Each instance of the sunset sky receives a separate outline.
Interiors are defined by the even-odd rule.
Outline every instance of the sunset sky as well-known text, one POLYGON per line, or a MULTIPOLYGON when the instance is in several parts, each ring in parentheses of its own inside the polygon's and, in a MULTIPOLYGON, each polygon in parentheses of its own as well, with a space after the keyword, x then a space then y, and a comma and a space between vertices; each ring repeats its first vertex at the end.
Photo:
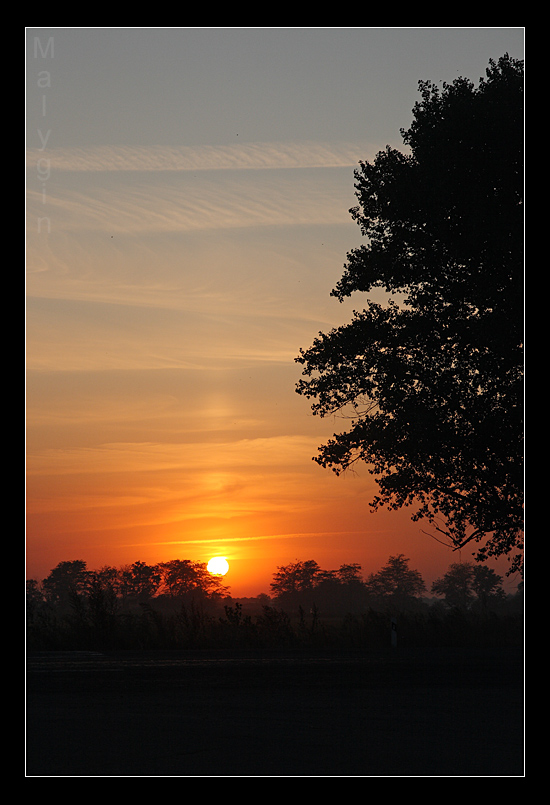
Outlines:
MULTIPOLYGON (((361 243, 361 232, 348 213, 355 202, 353 169, 388 145, 403 148, 399 129, 409 127, 420 79, 451 82, 462 74, 477 83, 492 57, 524 58, 524 30, 514 28, 27 28, 27 225, 26 332, 27 578, 44 578, 60 561, 82 559, 90 567, 225 556, 231 565, 226 581, 235 597, 267 593, 277 566, 314 558, 324 570, 359 562, 365 576, 380 569, 391 555, 403 552, 429 585, 458 558, 410 521, 410 511, 370 513, 375 485, 365 466, 341 478, 312 462, 318 446, 346 423, 312 417, 308 402, 294 391, 301 369, 293 360, 321 332, 344 323, 366 302, 357 296, 342 305, 329 294, 341 276, 347 252, 361 243)), ((491 565, 505 573, 506 561, 491 565)))

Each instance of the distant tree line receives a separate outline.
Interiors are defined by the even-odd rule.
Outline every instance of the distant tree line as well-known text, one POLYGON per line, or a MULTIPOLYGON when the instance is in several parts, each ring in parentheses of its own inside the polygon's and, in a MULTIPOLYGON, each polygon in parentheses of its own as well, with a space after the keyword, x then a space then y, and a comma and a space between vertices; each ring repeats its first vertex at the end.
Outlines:
POLYGON ((97 570, 89 570, 84 560, 61 561, 42 582, 35 579, 27 580, 27 637, 30 645, 81 643, 97 642, 103 645, 138 646, 146 644, 140 635, 148 621, 158 620, 162 613, 177 609, 212 609, 228 596, 229 590, 219 577, 208 572, 206 563, 178 559, 152 565, 140 561, 122 567, 104 566, 97 570))
MULTIPOLYGON (((324 611, 336 614, 368 608, 398 612, 403 611, 419 611, 426 606, 427 587, 419 571, 409 568, 409 560, 402 554, 389 557, 388 563, 376 573, 372 573, 364 580, 360 577, 361 566, 357 564, 342 565, 338 570, 323 571, 315 561, 300 561, 277 569, 270 589, 276 599, 283 607, 307 604, 320 606, 324 611)), ((507 598, 502 586, 502 577, 492 569, 484 565, 468 563, 453 563, 446 573, 432 584, 431 593, 441 598, 444 607, 485 611, 499 606, 507 598)))
POLYGON ((43 581, 27 580, 27 636, 29 649, 47 650, 66 649, 81 650, 185 648, 323 648, 365 650, 387 644, 389 617, 398 617, 404 642, 417 645, 437 643, 518 643, 522 638, 522 591, 510 596, 503 591, 502 578, 487 566, 457 563, 450 565, 446 573, 432 584, 431 591, 437 598, 428 600, 426 585, 419 571, 409 568, 409 560, 402 554, 389 557, 386 566, 362 579, 359 564, 344 564, 336 570, 324 570, 312 559, 278 567, 271 582, 271 597, 263 593, 255 598, 234 599, 220 577, 208 573, 205 563, 179 559, 151 566, 139 561, 121 568, 106 566, 91 572, 82 560, 60 562, 43 581))

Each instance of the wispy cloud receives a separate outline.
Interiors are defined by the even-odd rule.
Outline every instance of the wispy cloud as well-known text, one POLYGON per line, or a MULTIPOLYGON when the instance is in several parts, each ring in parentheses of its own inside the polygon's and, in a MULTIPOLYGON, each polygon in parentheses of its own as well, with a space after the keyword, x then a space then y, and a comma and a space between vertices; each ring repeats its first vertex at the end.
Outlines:
POLYGON ((74 473, 76 467, 88 475, 110 473, 120 473, 185 470, 192 466, 194 473, 203 472, 210 477, 227 469, 268 467, 271 471, 276 465, 286 467, 294 458, 312 454, 316 449, 317 439, 312 436, 285 436, 261 437, 218 443, 208 442, 202 451, 197 443, 117 443, 105 444, 94 447, 79 447, 62 450, 44 450, 28 456, 28 475, 64 475, 74 473), (214 474, 212 470, 213 462, 217 468, 214 474))
MULTIPOLYGON (((288 539, 288 540, 297 539, 327 537, 335 538, 339 536, 347 536, 351 535, 364 536, 365 531, 334 531, 321 532, 317 531, 313 532, 281 533, 254 535, 224 537, 223 541, 229 545, 244 542, 251 542, 266 541, 288 539)), ((219 545, 220 541, 220 537, 214 538, 201 538, 180 540, 156 541, 147 544, 154 545, 205 545, 214 543, 219 545)), ((140 542, 127 545, 123 547, 143 547, 144 543, 140 542)), ((383 533, 380 531, 377 532, 368 530, 370 534, 375 533, 383 533)))
MULTIPOLYGON (((194 188, 191 193, 185 188, 155 188, 148 186, 114 189, 96 189, 85 192, 58 189, 56 196, 49 199, 48 213, 58 228, 67 231, 89 231, 108 230, 114 234, 177 232, 242 228, 256 226, 349 223, 349 216, 346 206, 333 198, 331 186, 309 181, 291 189, 276 183, 266 188, 265 183, 243 186, 194 188)), ((44 213, 39 192, 31 191, 28 198, 29 230, 44 213)))
POLYGON ((33 168, 47 163, 50 170, 85 172, 98 171, 189 171, 300 168, 323 168, 351 166, 370 155, 372 147, 365 143, 331 143, 305 141, 285 143, 249 143, 221 146, 157 146, 147 147, 110 145, 86 148, 56 148, 30 149, 27 153, 27 166, 33 168))
POLYGON ((311 172, 291 171, 263 171, 259 174, 241 173, 224 173, 224 180, 217 174, 186 175, 186 180, 179 179, 179 174, 132 174, 128 181, 109 182, 110 174, 103 174, 104 181, 88 181, 78 184, 57 182, 45 205, 40 191, 29 188, 27 207, 30 233, 36 228, 36 220, 47 214, 58 231, 107 231, 111 234, 132 234, 182 232, 270 226, 350 223, 348 209, 353 200, 351 176, 343 177, 338 173, 317 170, 311 172))

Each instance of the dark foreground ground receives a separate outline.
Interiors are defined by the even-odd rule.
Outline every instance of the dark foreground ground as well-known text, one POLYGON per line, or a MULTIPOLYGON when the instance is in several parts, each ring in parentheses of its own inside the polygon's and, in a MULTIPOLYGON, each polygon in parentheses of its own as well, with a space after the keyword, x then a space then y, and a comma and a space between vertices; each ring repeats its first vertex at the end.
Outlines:
POLYGON ((281 654, 240 656, 210 652, 116 653, 38 653, 28 655, 26 776, 199 776, 203 777, 262 776, 524 776, 523 654, 513 649, 397 650, 361 657, 286 655, 281 654))

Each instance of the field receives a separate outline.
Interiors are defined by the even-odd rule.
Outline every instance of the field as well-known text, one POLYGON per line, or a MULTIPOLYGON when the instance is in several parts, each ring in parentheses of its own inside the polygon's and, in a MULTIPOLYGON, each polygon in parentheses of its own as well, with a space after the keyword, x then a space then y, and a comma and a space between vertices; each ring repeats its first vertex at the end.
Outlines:
POLYGON ((342 653, 174 651, 158 652, 30 652, 27 658, 27 721, 26 776, 199 776, 203 777, 376 776, 524 776, 523 652, 519 649, 426 649, 383 650, 360 656, 342 653))

